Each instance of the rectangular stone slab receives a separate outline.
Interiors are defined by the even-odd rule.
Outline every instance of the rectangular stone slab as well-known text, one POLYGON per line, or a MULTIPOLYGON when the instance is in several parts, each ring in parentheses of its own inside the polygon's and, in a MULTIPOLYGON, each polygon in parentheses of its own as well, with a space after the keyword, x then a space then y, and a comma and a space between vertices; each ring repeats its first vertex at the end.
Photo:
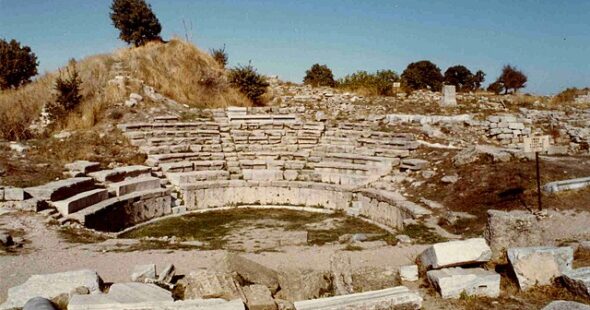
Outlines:
POLYGON ((102 201, 108 199, 108 191, 105 189, 96 189, 94 190, 86 191, 73 196, 65 200, 57 201, 53 203, 54 207, 64 216, 73 213, 102 201))
POLYGON ((95 185, 91 177, 79 177, 77 178, 72 178, 51 182, 41 186, 26 188, 25 191, 35 198, 43 200, 56 201, 63 200, 84 191, 91 189, 95 185))
POLYGON ((492 271, 488 271, 481 268, 464 269, 456 267, 437 270, 432 270, 427 272, 427 276, 432 285, 437 288, 443 298, 460 298, 462 293, 472 296, 485 296, 494 298, 499 296, 500 292, 500 275, 492 271))
POLYGON ((344 309, 348 310, 357 309, 396 309, 397 306, 401 309, 420 309, 422 304, 423 299, 417 294, 412 292, 407 288, 402 285, 397 287, 374 291, 317 299, 313 300, 299 301, 294 303, 297 310, 340 310, 344 309))
POLYGON ((420 256, 420 263, 424 269, 437 269, 447 267, 458 266, 476 263, 481 263, 489 261, 492 255, 491 249, 483 238, 475 238, 459 241, 452 241, 434 244, 425 250, 420 256))

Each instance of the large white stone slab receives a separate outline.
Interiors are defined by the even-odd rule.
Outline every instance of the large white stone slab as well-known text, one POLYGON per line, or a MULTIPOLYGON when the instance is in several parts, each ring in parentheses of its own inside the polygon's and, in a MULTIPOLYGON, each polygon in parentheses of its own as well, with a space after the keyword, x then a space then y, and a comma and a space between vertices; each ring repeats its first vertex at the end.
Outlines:
POLYGON ((584 267, 568 271, 565 271, 562 278, 569 289, 574 292, 578 294, 583 296, 590 297, 590 267, 584 267))
POLYGON ((427 272, 427 276, 432 285, 437 288, 443 298, 459 298, 463 292, 469 296, 477 296, 498 297, 500 293, 500 275, 492 271, 488 271, 481 268, 464 269, 457 267, 438 270, 432 270, 427 272))
POLYGON ((416 293, 412 292, 407 288, 402 285, 397 287, 374 291, 317 299, 313 300, 299 301, 294 303, 296 310, 335 310, 370 309, 420 309, 423 301, 422 297, 416 293))
POLYGON ((79 270, 69 272, 49 274, 31 276, 26 282, 18 286, 9 289, 7 299, 4 304, 0 305, 0 309, 6 309, 22 307, 30 299, 34 297, 41 297, 51 299, 61 294, 66 294, 78 287, 87 287, 91 293, 99 292, 101 280, 97 273, 91 270, 79 270))
POLYGON ((521 290, 526 290, 537 285, 550 285, 553 279, 560 276, 563 272, 571 270, 573 261, 573 248, 569 247, 528 247, 524 248, 514 248, 508 249, 508 259, 513 268, 518 281, 519 286, 521 290))
POLYGON ((437 269, 446 267, 459 266, 469 264, 486 262, 490 260, 492 255, 491 249, 483 238, 474 238, 465 240, 444 242, 435 244, 426 249, 420 256, 420 263, 423 268, 428 269, 437 269))
POLYGON ((221 299, 197 299, 173 301, 156 301, 133 303, 103 303, 82 303, 76 298, 75 302, 68 305, 68 310, 147 310, 145 309, 154 310, 246 310, 243 302, 239 299, 228 301, 221 299))

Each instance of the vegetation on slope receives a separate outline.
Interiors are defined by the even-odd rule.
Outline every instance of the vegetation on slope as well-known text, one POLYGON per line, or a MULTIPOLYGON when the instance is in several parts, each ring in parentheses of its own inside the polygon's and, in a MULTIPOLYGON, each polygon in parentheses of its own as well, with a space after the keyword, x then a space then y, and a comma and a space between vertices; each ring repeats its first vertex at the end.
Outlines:
MULTIPOLYGON (((225 70, 208 54, 189 43, 178 39, 174 39, 167 43, 152 42, 140 47, 122 49, 112 54, 92 56, 79 61, 76 65, 81 83, 82 102, 53 128, 53 130, 91 128, 105 119, 107 109, 125 100, 130 92, 140 91, 127 84, 127 91, 123 93, 108 83, 117 73, 115 68, 119 66, 134 79, 138 79, 153 87, 160 93, 180 103, 196 107, 222 107, 230 105, 251 105, 251 102, 228 82, 225 70)), ((57 100, 54 89, 57 72, 43 74, 31 83, 17 89, 4 90, 0 92, 0 138, 14 140, 31 138, 33 134, 28 127, 38 118, 42 109, 45 104, 57 100)))

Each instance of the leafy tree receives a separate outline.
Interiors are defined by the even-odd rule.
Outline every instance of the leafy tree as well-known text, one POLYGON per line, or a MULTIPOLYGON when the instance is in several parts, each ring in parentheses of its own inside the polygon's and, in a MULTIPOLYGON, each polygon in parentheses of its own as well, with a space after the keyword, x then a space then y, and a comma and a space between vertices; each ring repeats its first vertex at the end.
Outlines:
POLYGON ((50 115, 54 120, 61 117, 79 105, 82 100, 81 87, 82 82, 77 71, 75 61, 71 60, 65 72, 60 70, 59 75, 56 79, 54 86, 54 89, 56 93, 56 100, 48 105, 48 111, 50 115))
POLYGON ((392 94, 393 87, 393 83, 399 81, 399 77, 393 70, 382 70, 375 73, 369 73, 365 71, 360 71, 346 76, 338 81, 338 86, 342 88, 350 89, 354 91, 363 90, 371 94, 387 96, 392 94))
POLYGON ((261 104, 261 96, 265 93, 267 88, 269 85, 264 76, 260 75, 252 65, 248 64, 247 66, 239 66, 232 68, 229 72, 229 80, 231 85, 239 89, 241 93, 247 96, 253 103, 257 104, 261 104))
POLYGON ((526 87, 526 83, 528 79, 526 75, 521 71, 514 67, 510 65, 505 65, 499 78, 498 77, 498 81, 502 83, 504 86, 505 95, 511 88, 515 93, 519 89, 526 87))
POLYGON ((306 71, 306 75, 303 80, 304 84, 310 85, 314 87, 323 86, 335 87, 336 83, 334 79, 332 71, 325 65, 314 64, 310 69, 306 71))
POLYGON ((429 89, 435 91, 441 90, 443 78, 441 71, 436 65, 429 61, 424 60, 409 64, 402 74, 401 77, 403 82, 406 87, 412 90, 423 89, 429 89))
POLYGON ((36 55, 31 50, 28 46, 21 46, 19 42, 13 39, 10 42, 0 39, 0 89, 17 88, 20 86, 31 82, 31 78, 37 74, 37 68, 38 64, 36 55))
POLYGON ((137 46, 143 45, 150 41, 161 41, 160 33, 162 29, 160 24, 157 18, 151 9, 151 6, 143 0, 113 0, 111 7, 111 11, 110 16, 115 27, 120 30, 119 38, 128 43, 137 46))
POLYGON ((215 49, 211 49, 210 52, 211 55, 218 64, 225 68, 228 62, 228 56, 225 50, 225 45, 221 48, 215 49))
POLYGON ((472 88, 472 90, 477 90, 481 88, 481 86, 485 80, 485 75, 486 75, 482 70, 478 70, 472 78, 471 84, 472 88))
POLYGON ((457 86, 456 87, 458 91, 464 91, 474 89, 472 84, 474 75, 469 69, 464 66, 460 65, 456 65, 451 67, 450 67, 445 71, 444 76, 444 80, 445 84, 457 86))
POLYGON ((504 89, 504 87, 503 83, 499 81, 495 81, 488 86, 487 90, 496 94, 500 94, 504 89))

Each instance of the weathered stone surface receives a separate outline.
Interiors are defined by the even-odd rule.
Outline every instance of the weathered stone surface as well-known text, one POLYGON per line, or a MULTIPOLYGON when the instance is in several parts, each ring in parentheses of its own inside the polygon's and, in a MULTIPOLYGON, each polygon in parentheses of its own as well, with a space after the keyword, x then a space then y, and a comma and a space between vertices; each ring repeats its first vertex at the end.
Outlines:
POLYGON ((455 106, 457 105, 456 96, 456 89, 454 85, 443 85, 442 92, 441 100, 440 101, 440 105, 444 107, 455 106))
POLYGON ((507 256, 507 248, 522 247, 538 246, 543 244, 541 227, 539 227, 537 218, 531 213, 523 211, 517 211, 507 212, 495 210, 488 210, 488 220, 486 228, 484 232, 484 236, 489 245, 492 250, 492 261, 499 264, 504 264, 508 263, 507 256))
POLYGON ((397 287, 381 290, 338 296, 305 301, 298 301, 294 303, 297 310, 332 310, 373 309, 420 309, 422 304, 422 298, 417 294, 410 291, 404 286, 397 287))
POLYGON ((238 273, 242 278, 251 283, 266 285, 273 294, 276 292, 279 286, 278 275, 277 271, 257 263, 251 260, 239 255, 231 253, 227 253, 224 260, 228 270, 238 273))
POLYGON ((293 301, 312 299, 321 297, 330 292, 331 286, 331 280, 330 273, 326 272, 311 270, 282 269, 278 274, 278 278, 281 290, 277 294, 277 298, 293 301))
POLYGON ((559 300, 557 301, 553 301, 541 310, 590 310, 590 306, 581 303, 570 301, 559 300))
POLYGON ((457 267, 453 268, 447 268, 439 270, 431 270, 427 272, 427 276, 430 282, 439 292, 443 298, 459 298, 463 292, 469 296, 477 296, 498 297, 500 293, 500 275, 494 272, 485 270, 480 268, 465 269, 457 267))
POLYGON ((418 266, 416 265, 409 265, 405 266, 401 266, 399 270, 400 277, 402 281, 416 281, 419 279, 418 274, 418 266))
POLYGON ((277 305, 273 299, 271 293, 267 287, 263 285, 251 285, 242 288, 246 301, 249 310, 273 310, 277 309, 277 305))
POLYGON ((109 289, 108 294, 75 295, 71 297, 68 307, 69 310, 80 309, 115 309, 119 308, 128 309, 134 308, 127 308, 129 304, 148 303, 173 302, 172 293, 153 284, 137 283, 114 283, 109 289))
POLYGON ((588 297, 590 297, 590 267, 584 267, 571 270, 565 271, 562 278, 569 289, 577 294, 588 297))
POLYGON ((165 266, 158 277, 158 281, 164 283, 170 283, 175 275, 176 274, 175 267, 173 264, 169 264, 165 266))
POLYGON ((420 256, 420 264, 425 269, 433 268, 436 269, 445 267, 458 266, 475 263, 482 263, 490 260, 492 254, 491 250, 482 237, 458 241, 452 241, 434 244, 425 250, 420 256))
POLYGON ((584 188, 590 186, 590 177, 583 178, 578 178, 552 182, 548 183, 543 186, 543 190, 550 193, 563 191, 579 189, 584 188))
POLYGON ((350 256, 346 253, 341 252, 337 252, 330 257, 330 266, 332 275, 334 291, 334 295, 342 295, 349 294, 354 292, 352 277, 352 271, 351 260, 350 256))
POLYGON ((6 246, 10 246, 14 244, 12 236, 8 233, 6 232, 0 231, 0 245, 6 246))
POLYGON ((94 185, 92 178, 86 177, 80 177, 76 178, 72 178, 51 182, 40 186, 27 188, 24 190, 35 198, 44 200, 57 201, 66 199, 81 192, 92 189, 94 185))
POLYGON ((3 189, 4 197, 3 199, 7 201, 22 201, 26 199, 27 197, 25 191, 21 188, 11 187, 7 187, 3 189))
POLYGON ((131 275, 131 281, 138 282, 143 282, 146 280, 155 280, 156 278, 156 265, 154 264, 148 264, 144 265, 137 265, 135 266, 131 275))
POLYGON ((96 171, 100 169, 100 163, 96 162, 92 162, 84 160, 79 160, 65 165, 65 168, 71 172, 69 173, 78 173, 85 174, 96 171))
POLYGON ((536 285, 549 285, 553 279, 559 276, 566 271, 571 270, 573 261, 573 249, 570 247, 529 247, 525 248, 512 248, 508 250, 508 259, 511 264, 517 278, 519 286, 521 290, 526 290, 536 285))
POLYGON ((57 310, 57 308, 53 305, 51 301, 45 298, 41 297, 35 297, 33 298, 28 300, 25 304, 23 308, 23 310, 57 310))
POLYGON ((279 299, 275 299, 275 301, 277 305, 277 309, 280 310, 296 310, 294 305, 293 302, 287 300, 279 299))
POLYGON ((68 215, 75 212, 104 200, 108 199, 108 191, 105 189, 94 189, 96 190, 85 191, 68 198, 64 200, 58 201, 52 203, 59 212, 63 215, 68 215))
POLYGON ((160 179, 155 177, 147 176, 145 177, 136 178, 114 183, 109 184, 109 190, 114 192, 118 196, 122 196, 130 193, 155 189, 160 189, 160 179))
POLYGON ((230 274, 204 270, 199 270, 190 273, 178 282, 184 289, 184 295, 185 299, 214 298, 221 298, 226 300, 241 299, 241 293, 239 287, 230 274))
POLYGON ((51 299, 61 294, 67 294, 74 289, 83 286, 88 288, 90 292, 94 293, 100 291, 100 285, 102 281, 95 271, 89 270, 80 270, 61 273, 38 275, 33 275, 24 283, 18 286, 9 289, 7 299, 4 304, 0 305, 0 309, 9 309, 15 307, 23 307, 28 300, 34 297, 41 297, 51 299))

